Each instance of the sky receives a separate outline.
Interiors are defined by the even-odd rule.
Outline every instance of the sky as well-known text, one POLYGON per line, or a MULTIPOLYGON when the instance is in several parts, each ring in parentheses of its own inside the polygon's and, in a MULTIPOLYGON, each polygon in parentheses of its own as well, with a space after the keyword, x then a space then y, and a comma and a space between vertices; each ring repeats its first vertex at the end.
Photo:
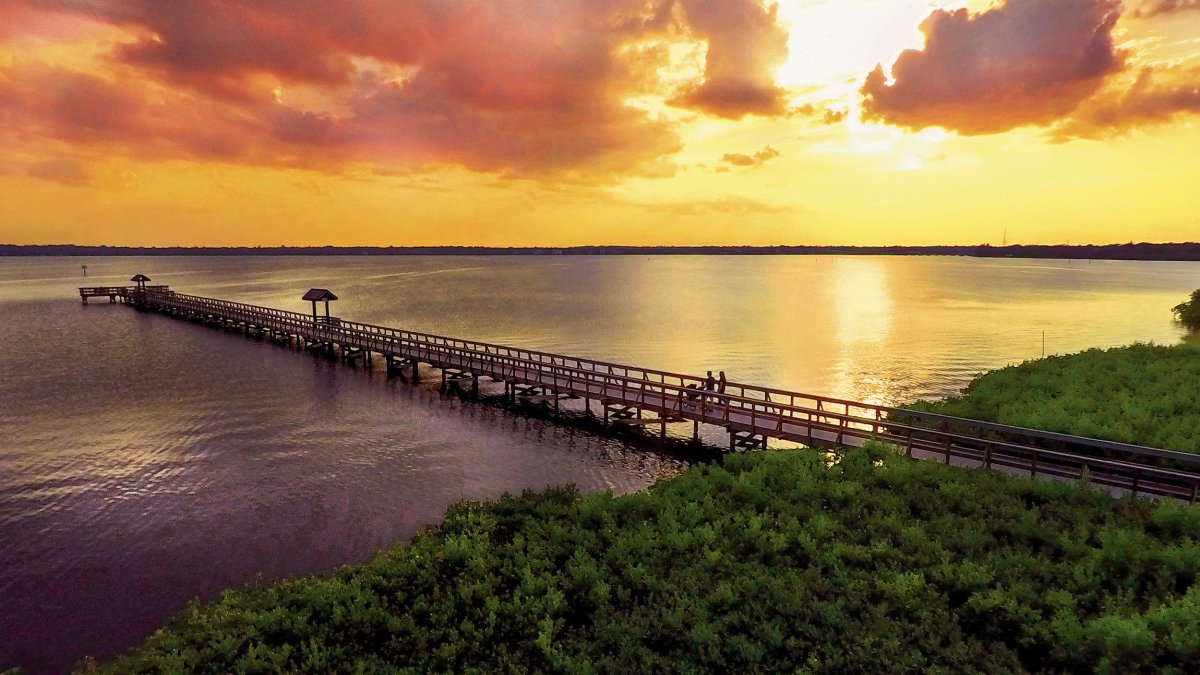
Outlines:
POLYGON ((5 0, 0 5, 0 243, 162 246, 391 245, 571 246, 576 245, 889 245, 1200 241, 1200 0, 342 0, 5 0))

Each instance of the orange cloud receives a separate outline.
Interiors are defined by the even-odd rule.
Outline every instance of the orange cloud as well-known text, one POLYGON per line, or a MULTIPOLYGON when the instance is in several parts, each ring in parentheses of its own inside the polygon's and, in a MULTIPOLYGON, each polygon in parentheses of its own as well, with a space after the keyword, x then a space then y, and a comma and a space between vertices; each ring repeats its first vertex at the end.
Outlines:
POLYGON ((727 153, 722 156, 720 161, 734 166, 745 167, 754 167, 759 166, 771 159, 779 157, 781 154, 778 150, 770 146, 767 146, 762 149, 752 154, 736 153, 727 153))
POLYGON ((788 56, 787 33, 777 21, 777 4, 766 8, 757 0, 737 0, 718 2, 707 0, 681 0, 687 23, 693 33, 708 42, 704 80, 671 101, 674 105, 696 109, 721 117, 737 119, 749 114, 766 115, 780 115, 786 112, 786 93, 774 84, 772 73, 788 56))
POLYGON ((661 175, 664 157, 680 150, 680 139, 672 124, 626 103, 633 94, 654 89, 667 50, 626 48, 678 32, 708 41, 705 79, 676 103, 728 116, 777 111, 783 101, 769 74, 786 52, 786 38, 774 15, 755 0, 659 0, 525 0, 498 4, 489 0, 351 0, 335 3, 313 0, 18 0, 0 11, 0 18, 14 18, 3 40, 33 33, 64 16, 89 25, 117 27, 127 36, 86 73, 25 58, 0 71, 0 100, 12 108, 0 115, 0 137, 32 136, 141 157, 213 158, 241 163, 339 170, 351 164, 367 164, 385 171, 454 163, 472 170, 524 175, 569 175, 592 179, 625 174, 661 175))
POLYGON ((849 116, 849 111, 844 109, 839 110, 831 109, 826 109, 823 114, 822 119, 823 123, 827 125, 833 125, 838 124, 845 120, 849 116))
POLYGON ((28 167, 27 174, 34 177, 71 186, 86 185, 90 179, 88 169, 80 162, 67 160, 49 160, 34 163, 28 167))
POLYGON ((50 68, 13 66, 0 72, 0 105, 6 130, 30 133, 65 141, 101 141, 124 136, 139 126, 135 120, 140 114, 141 103, 135 95, 116 89, 97 77, 50 68))
POLYGON ((7 149, 34 147, 40 152, 60 152, 66 156, 61 159, 116 154, 148 159, 166 159, 180 157, 229 160, 273 164, 260 121, 241 110, 169 90, 160 90, 129 73, 113 79, 41 64, 21 61, 0 70, 0 135, 7 149))
POLYGON ((1200 0, 1149 0, 1135 10, 1134 15, 1138 17, 1149 17, 1185 11, 1196 10, 1200 10, 1200 0))
POLYGON ((1030 124, 1047 124, 1067 116, 1082 102, 1097 91, 1109 75, 1123 70, 1123 57, 1114 47, 1112 31, 1121 9, 1120 0, 1010 0, 981 14, 969 14, 966 10, 934 11, 920 26, 927 40, 923 50, 906 50, 890 69, 895 82, 889 83, 881 65, 868 76, 862 89, 864 117, 914 129, 939 126, 965 134, 995 133, 1030 124))
POLYGON ((1072 138, 1100 138, 1119 135, 1135 127, 1169 122, 1180 114, 1200 114, 1200 70, 1183 71, 1179 70, 1158 71, 1148 68, 1142 71, 1133 85, 1126 90, 1107 92, 1088 101, 1065 123, 1053 131, 1053 136, 1059 140, 1068 140, 1072 138), (1168 76, 1164 83, 1164 71, 1168 76))

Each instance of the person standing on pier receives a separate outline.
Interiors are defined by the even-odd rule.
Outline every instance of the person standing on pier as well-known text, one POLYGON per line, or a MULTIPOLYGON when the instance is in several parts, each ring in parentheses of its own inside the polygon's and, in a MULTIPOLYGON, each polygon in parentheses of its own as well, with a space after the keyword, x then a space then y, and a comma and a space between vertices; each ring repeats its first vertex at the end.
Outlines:
POLYGON ((717 394, 725 394, 726 390, 727 382, 726 376, 724 371, 720 371, 719 376, 717 382, 717 394))

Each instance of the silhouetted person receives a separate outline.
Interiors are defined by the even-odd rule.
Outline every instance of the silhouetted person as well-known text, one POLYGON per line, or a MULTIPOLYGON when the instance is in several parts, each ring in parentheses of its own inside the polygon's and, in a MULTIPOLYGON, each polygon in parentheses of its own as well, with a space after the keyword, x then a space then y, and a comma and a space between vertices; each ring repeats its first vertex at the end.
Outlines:
POLYGON ((725 394, 726 391, 727 381, 724 371, 720 371, 719 376, 717 383, 717 393, 721 394, 725 394))

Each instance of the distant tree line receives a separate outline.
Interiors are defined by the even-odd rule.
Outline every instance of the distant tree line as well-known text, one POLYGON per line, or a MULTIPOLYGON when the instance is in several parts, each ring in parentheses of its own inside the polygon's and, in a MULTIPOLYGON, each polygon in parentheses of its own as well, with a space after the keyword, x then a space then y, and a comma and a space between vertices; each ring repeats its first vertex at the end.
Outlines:
POLYGON ((627 246, 519 247, 506 248, 473 246, 355 247, 136 247, 61 245, 0 245, 0 256, 245 256, 396 255, 863 255, 997 257, 1058 259, 1191 261, 1200 260, 1200 243, 1127 243, 1103 245, 921 246, 627 246))

